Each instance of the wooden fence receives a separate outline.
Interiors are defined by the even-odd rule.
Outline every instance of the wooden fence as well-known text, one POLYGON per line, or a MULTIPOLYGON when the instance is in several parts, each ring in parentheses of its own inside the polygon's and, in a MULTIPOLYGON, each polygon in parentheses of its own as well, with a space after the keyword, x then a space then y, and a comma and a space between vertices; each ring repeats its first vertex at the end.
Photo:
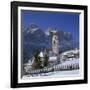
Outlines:
POLYGON ((30 75, 34 74, 38 74, 51 72, 58 71, 69 71, 67 70, 71 71, 69 70, 75 70, 79 69, 79 64, 69 64, 71 65, 67 65, 55 66, 46 68, 34 70, 27 70, 29 71, 25 73, 28 74, 32 74, 30 75))

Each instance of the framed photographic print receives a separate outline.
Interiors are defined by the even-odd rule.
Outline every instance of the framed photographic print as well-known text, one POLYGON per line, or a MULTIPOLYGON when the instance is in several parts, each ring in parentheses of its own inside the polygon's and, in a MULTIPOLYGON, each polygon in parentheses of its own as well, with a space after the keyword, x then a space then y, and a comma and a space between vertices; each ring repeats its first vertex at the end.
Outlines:
POLYGON ((11 2, 11 86, 12 88, 23 87, 44 86, 58 85, 75 84, 87 83, 87 6, 79 5, 73 5, 57 4, 28 2, 19 2, 13 1, 15 2, 11 2))

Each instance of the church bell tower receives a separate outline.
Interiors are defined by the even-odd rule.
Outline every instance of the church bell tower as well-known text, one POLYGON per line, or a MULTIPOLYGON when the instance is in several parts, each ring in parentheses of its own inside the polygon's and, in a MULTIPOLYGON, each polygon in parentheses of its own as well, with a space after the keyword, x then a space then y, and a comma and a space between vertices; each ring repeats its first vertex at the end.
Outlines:
POLYGON ((59 42, 58 31, 54 30, 51 30, 53 31, 49 31, 51 32, 52 40, 52 50, 55 55, 59 55, 59 42))

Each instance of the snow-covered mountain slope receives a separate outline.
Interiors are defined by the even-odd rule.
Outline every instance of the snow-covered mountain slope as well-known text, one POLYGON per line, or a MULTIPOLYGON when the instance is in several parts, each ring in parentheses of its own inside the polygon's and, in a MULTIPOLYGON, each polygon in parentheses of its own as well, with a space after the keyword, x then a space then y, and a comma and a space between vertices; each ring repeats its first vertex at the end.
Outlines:
POLYGON ((66 61, 56 65, 57 66, 64 66, 67 65, 65 66, 70 65, 78 65, 79 63, 79 59, 73 59, 69 60, 66 60, 66 61))

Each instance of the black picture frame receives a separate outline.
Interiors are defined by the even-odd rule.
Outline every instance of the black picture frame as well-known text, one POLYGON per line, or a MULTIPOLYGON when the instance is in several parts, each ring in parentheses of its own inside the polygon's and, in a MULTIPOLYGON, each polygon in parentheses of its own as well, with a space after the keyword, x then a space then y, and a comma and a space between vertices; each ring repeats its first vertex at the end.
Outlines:
POLYGON ((27 2, 20 2, 15 1, 11 2, 11 88, 26 87, 31 87, 42 86, 46 86, 61 85, 76 84, 80 84, 87 83, 88 81, 88 77, 87 66, 88 68, 87 64, 88 66, 87 62, 88 64, 87 59, 87 13, 88 9, 87 11, 87 6, 81 5, 74 5, 58 4, 43 3, 27 2), (40 82, 22 83, 18 83, 18 36, 19 38, 18 33, 18 7, 22 7, 20 6, 25 7, 37 7, 35 8, 39 7, 48 8, 53 8, 54 10, 54 8, 58 9, 56 8, 61 9, 71 9, 75 10, 75 9, 84 11, 84 32, 83 30, 84 34, 84 44, 83 42, 84 46, 84 71, 83 75, 84 73, 84 77, 83 79, 73 80, 56 81, 50 81, 40 82))

